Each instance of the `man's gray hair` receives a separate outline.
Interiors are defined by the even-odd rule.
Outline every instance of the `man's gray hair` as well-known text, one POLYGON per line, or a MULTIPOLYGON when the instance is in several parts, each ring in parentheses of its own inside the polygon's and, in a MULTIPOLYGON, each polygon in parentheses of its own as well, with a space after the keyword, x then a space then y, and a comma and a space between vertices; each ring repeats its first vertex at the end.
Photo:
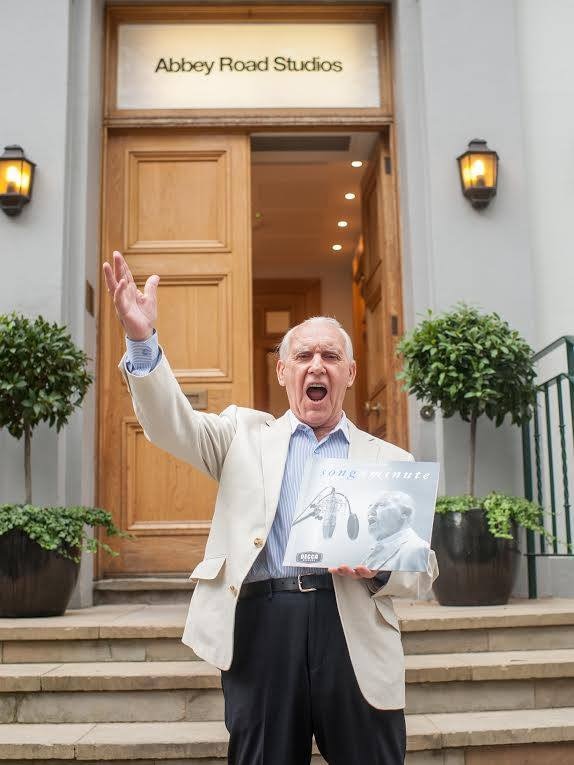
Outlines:
POLYGON ((353 361, 353 347, 351 338, 340 323, 335 318, 323 316, 310 317, 310 318, 291 328, 284 336, 279 346, 278 351, 279 357, 282 361, 286 360, 289 354, 293 334, 300 328, 311 324, 326 323, 337 328, 342 335, 345 353, 349 361, 353 361))

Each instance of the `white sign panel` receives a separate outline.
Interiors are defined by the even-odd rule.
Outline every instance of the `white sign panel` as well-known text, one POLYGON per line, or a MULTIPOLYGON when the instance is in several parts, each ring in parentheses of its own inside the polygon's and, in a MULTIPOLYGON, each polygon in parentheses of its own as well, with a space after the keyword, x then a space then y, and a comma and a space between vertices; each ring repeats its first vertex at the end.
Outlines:
POLYGON ((230 23, 208 24, 123 24, 118 31, 117 107, 123 109, 308 108, 363 108, 380 106, 379 69, 377 27, 372 23, 230 23))

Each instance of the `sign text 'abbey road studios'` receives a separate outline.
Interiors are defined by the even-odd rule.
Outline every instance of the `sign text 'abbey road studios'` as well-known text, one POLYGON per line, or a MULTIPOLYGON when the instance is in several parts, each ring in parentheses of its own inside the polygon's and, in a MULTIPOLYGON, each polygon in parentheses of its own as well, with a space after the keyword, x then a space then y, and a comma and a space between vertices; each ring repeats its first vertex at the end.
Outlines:
POLYGON ((119 109, 298 108, 364 108, 380 106, 379 68, 377 26, 371 23, 263 23, 181 24, 123 24, 118 29, 118 76, 117 105, 119 109))

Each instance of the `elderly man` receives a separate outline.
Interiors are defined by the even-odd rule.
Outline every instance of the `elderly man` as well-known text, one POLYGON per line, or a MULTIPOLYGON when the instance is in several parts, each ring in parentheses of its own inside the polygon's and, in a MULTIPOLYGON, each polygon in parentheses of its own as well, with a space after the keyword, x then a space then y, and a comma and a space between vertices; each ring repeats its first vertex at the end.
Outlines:
POLYGON ((369 507, 367 515, 368 529, 375 541, 362 565, 372 569, 381 569, 403 571, 425 571, 428 564, 430 544, 418 536, 412 527, 415 511, 414 503, 411 496, 402 491, 390 491, 383 494, 378 501, 369 507))
POLYGON ((404 713, 404 664, 399 627, 390 596, 411 596, 427 592, 437 571, 435 561, 431 574, 382 574, 364 567, 317 570, 284 568, 282 561, 305 463, 311 456, 361 459, 368 462, 413 459, 408 453, 358 430, 341 410, 345 393, 356 377, 350 338, 334 319, 314 318, 290 330, 282 342, 277 367, 278 382, 286 388, 290 408, 282 418, 231 405, 219 415, 194 411, 175 378, 155 332, 157 275, 149 276, 142 294, 137 288, 122 254, 113 252, 113 265, 103 264, 106 283, 126 334, 127 352, 118 365, 131 391, 135 413, 150 441, 219 481, 219 489, 204 559, 191 574, 198 582, 191 600, 183 640, 196 654, 222 670, 226 725, 230 733, 228 760, 233 765, 309 765, 313 733, 323 756, 330 765, 396 765, 404 761, 406 743, 404 713))

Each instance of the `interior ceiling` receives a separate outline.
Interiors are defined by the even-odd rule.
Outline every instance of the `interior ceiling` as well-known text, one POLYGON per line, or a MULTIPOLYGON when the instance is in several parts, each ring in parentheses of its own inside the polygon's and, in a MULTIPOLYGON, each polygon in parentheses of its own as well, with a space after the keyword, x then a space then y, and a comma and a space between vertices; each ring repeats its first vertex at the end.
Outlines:
POLYGON ((333 265, 333 259, 350 263, 359 237, 361 224, 360 183, 377 139, 377 133, 344 133, 307 134, 257 134, 252 137, 252 236, 254 277, 259 267, 267 269, 274 264, 292 263, 299 270, 304 267, 314 270, 333 265), (363 160, 363 167, 354 168, 350 165, 353 160, 363 160), (355 192, 355 200, 349 201, 343 196, 348 192, 355 192), (348 221, 347 228, 339 228, 336 223, 340 220, 348 221), (336 253, 330 248, 337 243, 344 247, 336 253))

